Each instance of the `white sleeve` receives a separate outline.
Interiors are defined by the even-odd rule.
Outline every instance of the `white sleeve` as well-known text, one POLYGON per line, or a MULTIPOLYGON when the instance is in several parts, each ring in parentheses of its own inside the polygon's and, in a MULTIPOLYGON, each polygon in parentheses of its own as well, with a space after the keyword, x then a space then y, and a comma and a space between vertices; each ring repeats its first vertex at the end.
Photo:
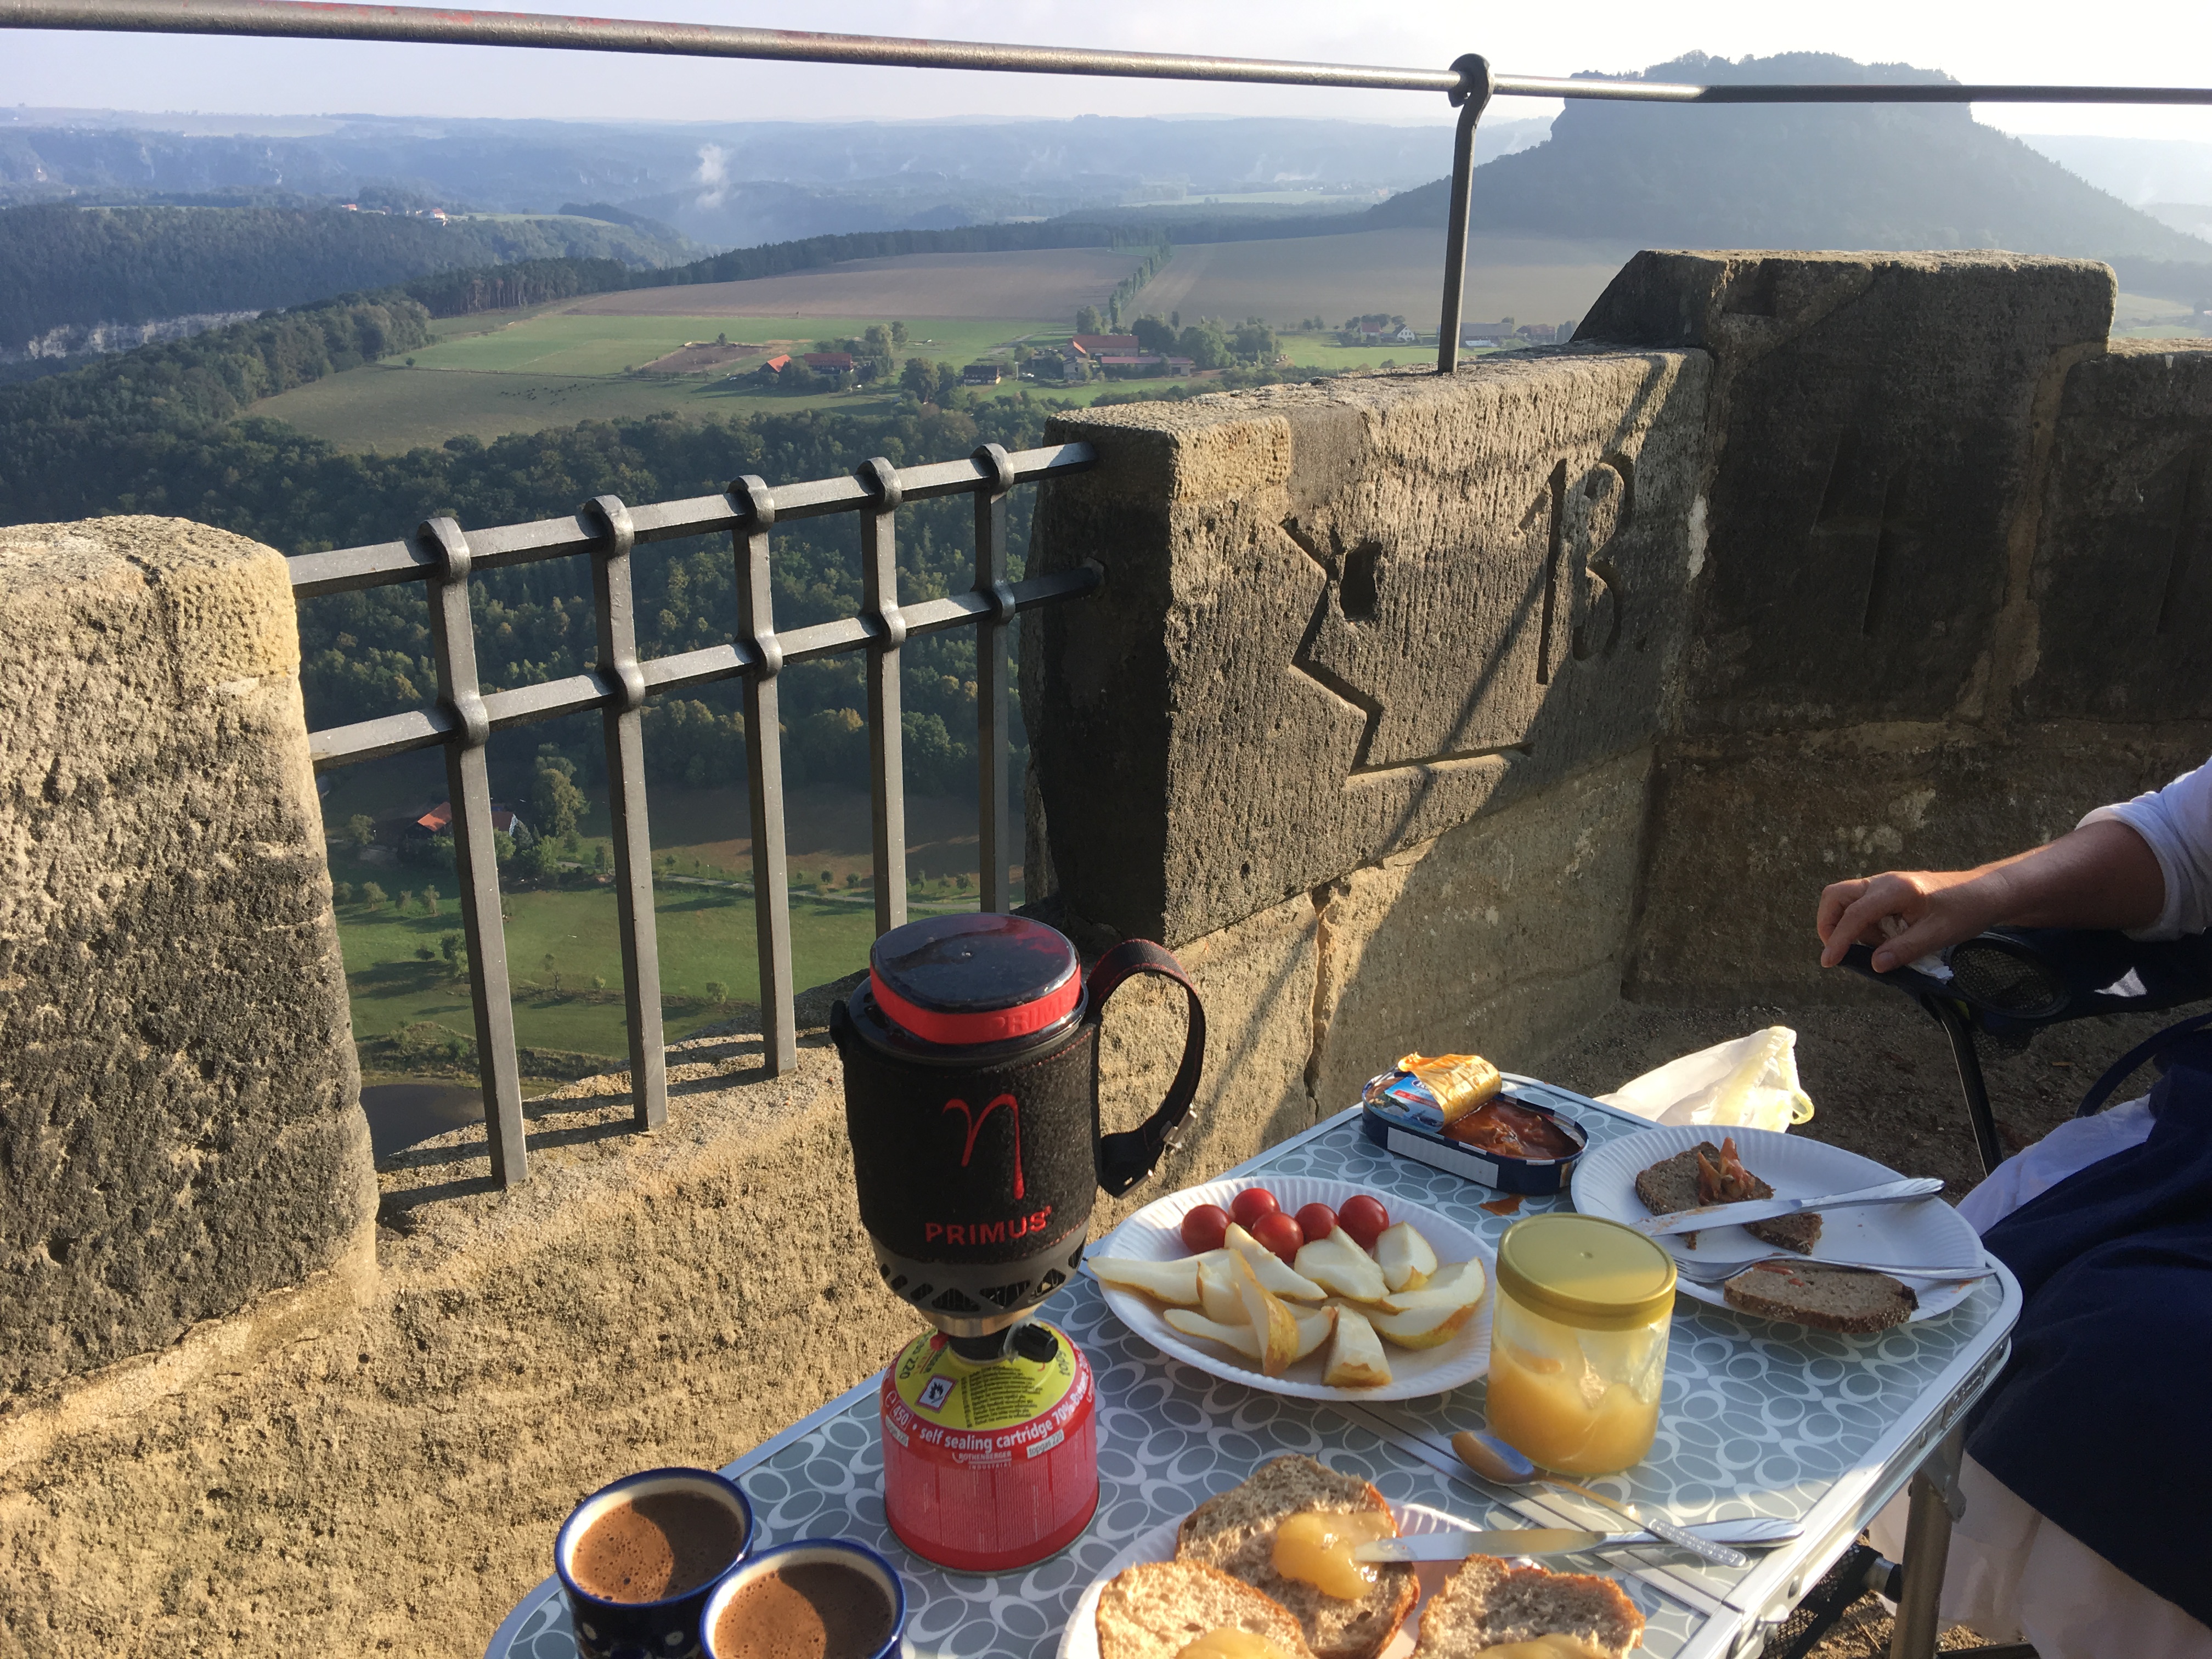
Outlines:
POLYGON ((2212 761, 2158 790, 2089 812, 2081 825, 2107 820, 2123 822, 2141 835, 2156 858, 2164 882, 2164 904, 2157 921, 2148 927, 2130 931, 2130 937, 2147 940, 2169 939, 2212 928, 2212 761))

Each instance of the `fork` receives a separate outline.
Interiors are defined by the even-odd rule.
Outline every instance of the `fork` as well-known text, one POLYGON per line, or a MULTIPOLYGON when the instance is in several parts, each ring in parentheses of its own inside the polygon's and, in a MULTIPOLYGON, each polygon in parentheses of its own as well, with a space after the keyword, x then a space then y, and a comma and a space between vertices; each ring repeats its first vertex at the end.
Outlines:
POLYGON ((1899 1278, 1963 1281, 1990 1276, 1997 1272, 1994 1267, 1923 1267, 1809 1257, 1793 1252, 1778 1252, 1759 1256, 1708 1261, 1676 1259, 1678 1275, 1702 1285, 1717 1285, 1770 1261, 1864 1270, 1899 1278))

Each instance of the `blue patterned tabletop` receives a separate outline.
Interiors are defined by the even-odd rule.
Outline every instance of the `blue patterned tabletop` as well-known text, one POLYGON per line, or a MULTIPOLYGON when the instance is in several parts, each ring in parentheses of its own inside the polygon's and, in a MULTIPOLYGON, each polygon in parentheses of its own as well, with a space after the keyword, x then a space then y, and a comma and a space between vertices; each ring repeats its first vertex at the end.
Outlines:
MULTIPOLYGON (((1486 1524, 1608 1524, 1575 1498, 1531 1497, 1488 1486, 1464 1471, 1448 1448, 1451 1432, 1485 1421, 1486 1385, 1480 1381, 1430 1400, 1350 1406, 1281 1397, 1221 1380, 1167 1358, 1121 1326, 1087 1275, 1055 1295, 1048 1312, 1090 1357, 1097 1386, 1101 1498, 1095 1520, 1069 1551, 1026 1572, 984 1577, 951 1574, 915 1558, 890 1533, 884 1514, 876 1382, 872 1379, 726 1468, 752 1500, 763 1544, 824 1534, 856 1538, 886 1555, 904 1574, 909 1595, 908 1640, 918 1659, 997 1654, 1051 1659, 1073 1605, 1094 1577, 1132 1540, 1242 1480, 1269 1457, 1299 1451, 1370 1480, 1394 1503, 1419 1502, 1486 1524)), ((1609 1566, 1649 1619, 1641 1653, 1664 1659, 1729 1654, 1747 1624, 1781 1618, 1993 1374, 2019 1304, 2016 1285, 2002 1274, 1945 1316, 1861 1338, 1810 1332, 1681 1300, 1674 1318, 1658 1438, 1648 1460, 1625 1474, 1586 1483, 1613 1497, 1653 1505, 1677 1522, 1769 1514, 1802 1522, 1803 1539, 1734 1571, 1677 1565, 1684 1557, 1613 1558, 1609 1566)), ((1432 1207, 1495 1243, 1511 1221, 1480 1207, 1496 1194, 1452 1175, 1381 1152, 1361 1136, 1354 1111, 1340 1115, 1231 1172, 1326 1176, 1432 1207)), ((516 1607, 491 1641, 487 1659, 575 1659, 558 1584, 548 1579, 516 1607)), ((1595 1144, 1648 1126, 1579 1097, 1516 1079, 1516 1092, 1539 1097, 1582 1122, 1595 1144)))

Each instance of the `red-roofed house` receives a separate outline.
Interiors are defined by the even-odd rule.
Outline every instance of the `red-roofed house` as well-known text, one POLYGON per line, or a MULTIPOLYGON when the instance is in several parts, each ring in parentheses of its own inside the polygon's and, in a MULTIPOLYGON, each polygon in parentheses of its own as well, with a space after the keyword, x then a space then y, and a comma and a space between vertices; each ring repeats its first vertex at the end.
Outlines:
MULTIPOLYGON (((438 803, 405 823, 404 835, 410 838, 431 839, 453 834, 453 809, 450 801, 438 803)), ((508 835, 519 845, 527 845, 533 836, 509 804, 494 802, 490 811, 493 830, 508 835)))
POLYGON ((1079 354, 1095 360, 1107 354, 1132 355, 1139 351, 1139 342, 1135 335, 1078 334, 1073 337, 1072 347, 1079 354))
POLYGON ((778 374, 793 361, 789 354, 780 354, 766 360, 760 367, 762 372, 770 374, 778 374))

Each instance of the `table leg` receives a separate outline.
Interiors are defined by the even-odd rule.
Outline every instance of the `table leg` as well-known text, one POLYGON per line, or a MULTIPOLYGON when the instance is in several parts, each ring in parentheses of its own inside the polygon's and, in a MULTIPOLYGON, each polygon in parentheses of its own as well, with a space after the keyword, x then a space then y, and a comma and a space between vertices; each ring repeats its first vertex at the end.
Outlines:
POLYGON ((1955 1470, 1957 1430, 1915 1473, 1911 1481, 1903 1566, 1903 1585, 1893 1626, 1888 1659, 1929 1659, 1936 1653, 1940 1626, 1940 1605, 1954 1518, 1945 1488, 1955 1470))

